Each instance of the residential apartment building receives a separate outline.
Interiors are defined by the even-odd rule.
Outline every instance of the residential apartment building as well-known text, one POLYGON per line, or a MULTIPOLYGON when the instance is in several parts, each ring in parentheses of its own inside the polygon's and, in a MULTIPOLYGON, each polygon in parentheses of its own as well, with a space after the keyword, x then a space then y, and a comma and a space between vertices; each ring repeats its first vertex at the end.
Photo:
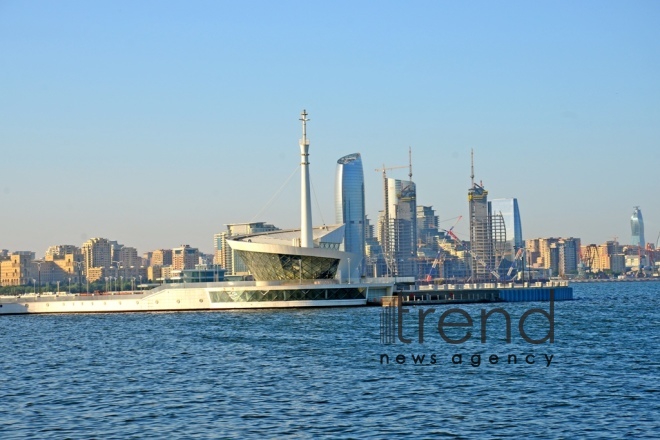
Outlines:
POLYGON ((113 244, 108 240, 104 238, 93 238, 87 241, 81 246, 85 268, 85 271, 89 282, 94 282, 106 276, 103 270, 111 267, 113 259, 112 258, 112 250, 113 244))
POLYGON ((161 249, 153 251, 151 258, 150 265, 153 266, 161 266, 172 265, 172 249, 161 249))
POLYGON ((526 241, 526 248, 528 256, 528 267, 539 269, 547 269, 550 276, 555 276, 566 277, 577 273, 579 258, 579 252, 581 248, 580 238, 568 237, 570 238, 539 238, 526 241))
POLYGON ((115 254, 116 261, 114 260, 115 264, 119 262, 119 266, 130 268, 131 267, 140 267, 142 264, 142 258, 138 257, 138 253, 136 248, 132 247, 123 246, 115 254))
POLYGON ((30 284, 34 278, 33 264, 35 253, 33 252, 15 252, 0 260, 0 285, 5 286, 14 286, 30 284))
POLYGON ((199 263, 199 251, 197 248, 193 248, 188 245, 183 245, 180 247, 172 249, 172 266, 173 270, 177 270, 192 269, 199 263))

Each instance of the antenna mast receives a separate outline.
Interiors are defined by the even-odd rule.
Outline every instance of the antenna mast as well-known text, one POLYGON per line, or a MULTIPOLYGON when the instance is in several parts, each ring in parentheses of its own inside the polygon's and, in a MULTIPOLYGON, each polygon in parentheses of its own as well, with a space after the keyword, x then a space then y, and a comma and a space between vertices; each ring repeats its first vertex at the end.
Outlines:
POLYGON ((306 110, 302 110, 300 121, 302 121, 302 138, 299 143, 301 151, 301 243, 300 247, 313 248, 313 236, 311 206, 309 168, 309 141, 306 135, 306 122, 309 121, 306 110))
POLYGON ((409 145, 409 180, 412 181, 412 157, 411 148, 409 145))
POLYGON ((473 149, 471 149, 471 176, 470 174, 471 180, 471 187, 474 187, 474 158, 473 149))

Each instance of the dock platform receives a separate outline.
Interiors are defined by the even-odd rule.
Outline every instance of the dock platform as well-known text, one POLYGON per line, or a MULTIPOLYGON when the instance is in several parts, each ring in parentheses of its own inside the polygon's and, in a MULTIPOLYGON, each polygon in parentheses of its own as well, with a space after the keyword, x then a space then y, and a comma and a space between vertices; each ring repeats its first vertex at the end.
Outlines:
POLYGON ((461 304, 470 303, 509 302, 549 301, 552 292, 555 301, 573 300, 573 290, 566 281, 553 281, 544 283, 539 282, 519 284, 507 283, 451 284, 423 287, 413 290, 395 290, 395 296, 385 296, 377 299, 371 304, 386 306, 396 305, 398 296, 401 295, 403 305, 461 304))

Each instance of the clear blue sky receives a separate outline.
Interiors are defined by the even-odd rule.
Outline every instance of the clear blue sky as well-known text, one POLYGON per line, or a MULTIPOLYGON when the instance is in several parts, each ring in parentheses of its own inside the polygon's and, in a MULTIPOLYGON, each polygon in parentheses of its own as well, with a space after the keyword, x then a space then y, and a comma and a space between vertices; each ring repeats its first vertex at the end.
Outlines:
MULTIPOLYGON (((442 220, 467 214, 471 147, 475 152, 476 180, 482 180, 491 197, 518 197, 525 237, 578 236, 586 243, 599 243, 617 236, 622 243, 630 242, 630 216, 636 204, 643 208, 647 240, 655 241, 660 228, 660 1, 413 1, 324 2, 254 1, 112 1, 0 1, 0 249, 45 251, 52 244, 79 244, 96 235, 137 247, 139 252, 186 243, 210 253, 213 235, 232 222, 265 221, 284 227, 299 227, 299 174, 295 175, 273 204, 262 209, 299 164, 300 110, 308 109, 312 180, 320 209, 314 208, 314 224, 334 222, 333 190, 336 158, 360 151, 365 167, 368 215, 375 221, 383 202, 380 166, 407 165, 409 145, 413 150, 413 179, 418 185, 418 204, 433 205, 442 220)), ((455 229, 464 239, 468 235, 466 218, 455 229)), ((406 179, 407 170, 394 170, 389 176, 406 179)))

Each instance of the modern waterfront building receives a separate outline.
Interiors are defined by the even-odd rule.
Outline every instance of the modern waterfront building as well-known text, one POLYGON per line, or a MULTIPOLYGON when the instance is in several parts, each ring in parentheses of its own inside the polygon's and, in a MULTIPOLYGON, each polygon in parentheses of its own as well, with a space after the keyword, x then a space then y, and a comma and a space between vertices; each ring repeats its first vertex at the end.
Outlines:
POLYGON ((345 224, 344 231, 344 239, 341 246, 341 250, 357 254, 362 257, 362 261, 356 264, 358 271, 357 275, 364 275, 364 267, 365 243, 366 238, 365 231, 365 199, 363 167, 360 152, 341 157, 337 162, 335 186, 335 202, 336 224, 345 224))
POLYGON ((499 234, 503 234, 500 240, 494 240, 496 264, 501 276, 514 275, 517 271, 522 270, 522 264, 519 264, 517 257, 521 257, 519 250, 524 249, 524 242, 522 234, 522 225, 517 198, 500 198, 489 201, 493 227, 492 234, 496 239, 499 234), (501 221, 502 227, 498 228, 497 226, 501 221))
POLYGON ((309 142, 306 131, 307 114, 305 110, 301 113, 302 129, 302 137, 300 141, 301 161, 301 229, 236 235, 227 240, 227 244, 236 252, 246 265, 256 281, 286 281, 333 280, 337 277, 341 280, 359 279, 362 258, 361 254, 339 250, 342 242, 344 242, 344 224, 312 228, 309 168, 309 142))
POLYGON ((225 269, 228 275, 242 275, 247 274, 248 268, 241 259, 231 247, 227 245, 227 240, 233 236, 249 235, 280 230, 277 226, 263 222, 249 222, 245 223, 235 223, 226 225, 227 230, 218 234, 214 234, 214 263, 219 265, 225 269))
MULTIPOLYGON (((256 281, 255 289, 232 296, 222 293, 218 298, 224 301, 232 300, 242 304, 254 301, 264 301, 270 304, 284 304, 293 301, 295 305, 305 306, 357 305, 365 303, 370 289, 384 292, 391 288, 391 283, 368 283, 361 281, 362 254, 341 249, 342 243, 346 244, 344 224, 312 227, 311 204, 309 174, 309 141, 306 134, 307 113, 303 111, 301 115, 303 137, 300 142, 301 160, 301 228, 233 236, 225 241, 245 264, 256 281)), ((351 203, 362 204, 359 193, 356 200, 351 197, 351 203)), ((344 210, 350 216, 353 211, 344 210)), ((354 180, 351 185, 356 185, 354 180)))
POLYGON ((633 213, 631 217, 631 223, 632 239, 631 244, 634 246, 638 246, 644 249, 646 244, 644 236, 644 224, 641 210, 639 206, 635 206, 633 213))

